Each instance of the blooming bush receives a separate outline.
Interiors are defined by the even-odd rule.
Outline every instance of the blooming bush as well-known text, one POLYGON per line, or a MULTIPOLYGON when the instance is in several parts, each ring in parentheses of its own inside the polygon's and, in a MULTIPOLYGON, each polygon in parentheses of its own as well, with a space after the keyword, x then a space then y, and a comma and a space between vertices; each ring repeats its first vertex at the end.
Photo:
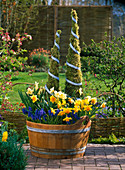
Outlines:
POLYGON ((10 90, 12 88, 12 84, 11 79, 13 74, 13 76, 19 73, 16 72, 16 70, 26 70, 25 65, 24 65, 28 58, 26 57, 19 57, 27 50, 23 49, 22 48, 22 42, 27 40, 30 39, 31 41, 32 37, 26 33, 22 37, 18 32, 14 38, 11 38, 10 34, 9 33, 4 31, 4 29, 0 27, 0 67, 0 97, 4 99, 6 95, 10 90), (9 71, 10 72, 5 72, 5 71, 9 71))
POLYGON ((15 131, 11 130, 10 129, 9 133, 7 127, 8 125, 6 121, 4 124, 3 123, 0 129, 0 168, 2 169, 6 169, 10 170, 8 169, 18 170, 16 169, 20 170, 24 170, 26 165, 27 165, 27 158, 22 147, 22 143, 18 143, 18 137, 15 131))
POLYGON ((0 111, 4 111, 4 113, 9 112, 7 111, 13 112, 17 112, 22 110, 22 107, 24 107, 24 104, 23 103, 19 103, 17 102, 16 104, 12 104, 7 98, 4 98, 1 103, 0 106, 0 111))
POLYGON ((96 97, 92 98, 90 96, 84 97, 82 95, 82 89, 79 89, 79 92, 82 97, 78 99, 74 97, 72 98, 68 96, 64 93, 60 91, 58 92, 53 90, 55 89, 53 88, 50 89, 51 95, 48 95, 44 87, 39 87, 38 83, 36 81, 35 83, 35 87, 29 87, 26 92, 27 93, 23 93, 19 90, 19 94, 21 98, 23 103, 25 104, 25 108, 23 108, 23 113, 27 115, 27 119, 31 121, 39 123, 52 124, 72 124, 76 122, 82 116, 87 116, 90 118, 95 117, 96 113, 97 111, 98 113, 98 109, 101 109, 105 107, 106 103, 100 104, 98 102, 96 97))
POLYGON ((36 66, 36 68, 41 68, 42 71, 46 71, 49 67, 49 54, 50 52, 46 50, 45 50, 42 48, 37 48, 39 49, 35 49, 30 53, 29 57, 30 61, 30 65, 36 66))

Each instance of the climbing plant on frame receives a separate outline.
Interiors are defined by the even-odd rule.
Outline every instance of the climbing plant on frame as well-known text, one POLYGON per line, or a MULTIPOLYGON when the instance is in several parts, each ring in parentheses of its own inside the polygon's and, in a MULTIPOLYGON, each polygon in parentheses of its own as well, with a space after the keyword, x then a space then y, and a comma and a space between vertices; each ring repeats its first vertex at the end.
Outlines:
POLYGON ((78 19, 76 11, 72 9, 71 13, 72 23, 71 33, 70 38, 70 42, 68 52, 68 54, 66 58, 67 59, 66 64, 66 76, 65 91, 67 95, 73 96, 75 94, 78 98, 79 96, 79 89, 82 88, 82 75, 81 68, 80 55, 81 49, 79 45, 79 32, 78 34, 79 27, 77 21, 78 23, 78 19))
POLYGON ((53 86, 54 88, 54 89, 58 91, 59 89, 59 64, 60 54, 59 50, 60 50, 59 44, 60 42, 60 38, 61 30, 57 30, 56 34, 56 38, 55 39, 53 48, 51 48, 51 54, 50 69, 48 71, 48 81, 46 85, 45 84, 45 89, 46 89, 49 94, 50 92, 50 90, 53 86))

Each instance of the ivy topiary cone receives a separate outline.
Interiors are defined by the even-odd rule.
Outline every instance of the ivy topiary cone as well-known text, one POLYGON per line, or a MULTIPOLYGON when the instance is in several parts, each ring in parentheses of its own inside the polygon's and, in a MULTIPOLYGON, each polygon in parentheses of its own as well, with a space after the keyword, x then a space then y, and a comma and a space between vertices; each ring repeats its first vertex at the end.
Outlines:
MULTIPOLYGON (((75 83, 81 83, 82 81, 82 73, 80 68, 80 70, 76 69, 73 68, 67 65, 66 68, 66 78, 71 81, 75 83)), ((68 54, 66 57, 67 58, 67 62, 77 67, 80 67, 81 69, 80 55, 79 55, 75 52, 73 50, 69 45, 68 54)), ((71 84, 66 81, 65 86, 65 92, 70 96, 76 95, 74 96, 79 97, 80 97, 79 90, 81 87, 82 89, 82 85, 77 85, 79 86, 73 85, 71 84)), ((79 39, 75 38, 71 33, 70 38, 70 42, 76 50, 80 53, 81 51, 81 49, 79 45, 79 39)), ((77 23, 75 23, 72 19, 72 30, 79 38, 79 32, 78 34, 79 27, 77 23)), ((71 17, 73 16, 76 20, 77 22, 78 20, 78 19, 76 11, 72 9, 71 13, 71 17)))
MULTIPOLYGON (((59 89, 59 81, 56 79, 52 77, 48 74, 48 79, 47 86, 49 90, 53 87, 54 87, 54 90, 58 91, 59 89)), ((51 73, 56 76, 59 77, 59 63, 56 61, 52 59, 50 61, 50 70, 49 68, 50 73, 51 73)), ((51 47, 51 55, 59 60, 60 60, 60 54, 59 50, 55 44, 54 45, 52 49, 51 47)), ((59 45, 60 41, 60 37, 58 37, 57 34, 55 40, 58 45, 59 45)), ((57 33, 60 35, 61 34, 61 30, 57 30, 57 33)))

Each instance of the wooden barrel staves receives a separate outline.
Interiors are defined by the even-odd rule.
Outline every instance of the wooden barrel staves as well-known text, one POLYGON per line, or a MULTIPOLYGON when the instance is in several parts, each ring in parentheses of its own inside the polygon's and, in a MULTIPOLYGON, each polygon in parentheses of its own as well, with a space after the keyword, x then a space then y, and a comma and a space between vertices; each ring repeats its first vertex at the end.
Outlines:
POLYGON ((55 159, 72 158, 81 157, 84 155, 86 147, 88 140, 89 135, 91 126, 91 121, 89 120, 86 126, 81 123, 85 120, 85 117, 83 117, 74 124, 70 125, 52 125, 36 123, 28 121, 27 122, 27 126, 29 139, 30 143, 30 147, 32 155, 43 158, 51 159, 55 159))

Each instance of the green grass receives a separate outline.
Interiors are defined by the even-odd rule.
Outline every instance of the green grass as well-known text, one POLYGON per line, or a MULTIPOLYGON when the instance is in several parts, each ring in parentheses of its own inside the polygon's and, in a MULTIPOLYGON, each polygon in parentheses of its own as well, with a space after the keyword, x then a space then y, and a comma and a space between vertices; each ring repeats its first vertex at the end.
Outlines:
MULTIPOLYGON (((31 75, 33 76, 29 76, 27 72, 20 72, 18 76, 16 76, 12 77, 12 80, 13 84, 18 83, 29 83, 33 84, 31 83, 39 82, 40 85, 43 86, 46 84, 47 80, 47 73, 43 72, 36 72, 31 75)), ((101 87, 101 91, 106 91, 106 89, 105 85, 101 82, 100 82, 95 78, 91 75, 90 77, 91 81, 89 82, 87 82, 87 86, 85 86, 85 78, 83 75, 83 89, 85 96, 88 95, 93 96, 91 97, 97 96, 96 91, 92 89, 94 89, 100 85, 101 87)), ((9 100, 14 104, 18 102, 20 103, 21 101, 19 96, 18 91, 19 90, 25 91, 28 86, 30 86, 31 85, 23 84, 18 84, 14 86, 13 87, 12 91, 8 94, 9 100)), ((65 75, 64 73, 60 73, 60 86, 62 91, 64 91, 65 85, 65 75)))

